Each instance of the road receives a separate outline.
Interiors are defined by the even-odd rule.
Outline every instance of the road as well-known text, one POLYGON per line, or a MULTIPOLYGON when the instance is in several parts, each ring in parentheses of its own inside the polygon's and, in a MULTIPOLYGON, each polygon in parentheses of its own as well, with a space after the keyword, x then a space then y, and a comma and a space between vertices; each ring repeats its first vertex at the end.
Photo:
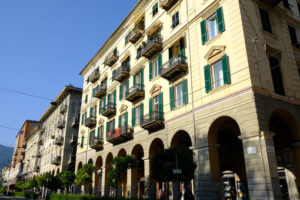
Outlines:
POLYGON ((10 200, 8 199, 13 200, 27 200, 24 198, 16 197, 4 196, 0 196, 0 200, 10 200))

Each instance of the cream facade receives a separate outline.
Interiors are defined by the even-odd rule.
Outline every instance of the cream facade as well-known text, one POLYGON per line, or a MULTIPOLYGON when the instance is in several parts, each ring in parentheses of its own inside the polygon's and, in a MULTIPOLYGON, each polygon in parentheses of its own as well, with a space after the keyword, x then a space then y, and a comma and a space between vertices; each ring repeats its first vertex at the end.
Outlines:
MULTIPOLYGON (((232 195, 240 199, 299 199, 300 173, 299 163, 300 113, 300 81, 298 36, 300 27, 299 4, 296 0, 281 1, 211 0, 177 0, 153 1, 140 0, 109 39, 80 73, 84 78, 80 121, 76 163, 76 171, 86 163, 93 163, 99 170, 93 176, 93 184, 89 191, 107 196, 111 191, 105 185, 105 176, 111 167, 110 162, 113 157, 133 154, 141 165, 127 172, 127 176, 119 185, 119 196, 148 196, 152 199, 158 198, 159 190, 163 187, 150 178, 150 158, 159 150, 182 144, 190 147, 194 152, 194 160, 197 166, 192 186, 196 199, 223 199, 232 195)), ((173 184, 174 199, 178 199, 178 185, 173 184)))

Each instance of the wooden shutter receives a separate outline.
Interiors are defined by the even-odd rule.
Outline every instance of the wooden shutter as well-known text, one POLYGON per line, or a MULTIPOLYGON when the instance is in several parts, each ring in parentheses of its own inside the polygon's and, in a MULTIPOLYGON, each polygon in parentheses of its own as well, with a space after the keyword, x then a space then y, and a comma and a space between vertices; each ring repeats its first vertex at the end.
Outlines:
POLYGON ((92 135, 93 132, 90 132, 89 135, 89 145, 91 145, 91 141, 92 135))
POLYGON ((108 94, 107 97, 107 104, 109 105, 111 101, 111 94, 108 94))
POLYGON ((163 94, 162 91, 159 95, 159 119, 163 119, 163 94))
POLYGON ((144 88, 144 68, 142 68, 140 72, 140 78, 141 90, 145 89, 144 88))
POLYGON ((81 148, 83 148, 84 142, 84 134, 81 138, 81 148))
POLYGON ((121 115, 119 115, 118 123, 118 127, 121 128, 121 115))
POLYGON ((115 119, 113 119, 112 122, 112 133, 115 129, 115 119))
POLYGON ((100 137, 100 127, 98 127, 97 132, 97 139, 101 138, 100 137))
POLYGON ((103 106, 107 105, 106 104, 106 97, 104 97, 103 102, 103 106))
POLYGON ((93 88, 92 91, 92 97, 96 96, 95 95, 95 88, 93 88))
POLYGON ((84 114, 82 114, 81 119, 81 125, 83 125, 84 121, 84 114))
POLYGON ((222 7, 221 7, 217 9, 216 14, 217 21, 218 31, 220 33, 225 31, 225 26, 224 22, 223 11, 222 7))
POLYGON ((136 126, 135 125, 135 108, 132 108, 132 127, 136 126))
POLYGON ((133 86, 137 85, 136 84, 136 74, 134 74, 133 77, 133 86))
POLYGON ((183 103, 186 104, 188 103, 188 86, 187 79, 186 79, 184 80, 183 80, 182 85, 182 89, 183 91, 182 90, 183 98, 183 103))
POLYGON ((172 86, 169 88, 170 102, 170 108, 172 111, 175 107, 174 94, 174 86, 172 86))
POLYGON ((158 74, 161 74, 162 64, 162 55, 161 53, 158 57, 158 64, 159 66, 158 70, 158 74))
POLYGON ((116 91, 115 89, 113 93, 114 107, 116 106, 116 91))
POLYGON ((128 112, 126 112, 125 115, 125 125, 127 128, 128 122, 128 112))
POLYGON ((180 41, 180 50, 181 62, 184 63, 185 63, 185 51, 184 42, 184 38, 181 38, 180 41))
POLYGON ((226 54, 222 57, 222 62, 223 74, 224 84, 226 84, 230 83, 229 69, 228 66, 228 58, 226 54))
POLYGON ((121 84, 120 83, 119 90, 119 100, 122 100, 123 99, 123 95, 122 97, 123 94, 122 91, 123 87, 122 89, 123 85, 121 84))
POLYGON ((143 108, 144 106, 142 102, 139 107, 140 107, 140 117, 139 115, 140 119, 140 122, 142 122, 143 116, 143 108))
POLYGON ((100 115, 101 112, 102 100, 99 100, 99 108, 98 111, 100 115))
POLYGON ((149 119, 152 119, 152 98, 149 98, 149 119))
POLYGON ((126 95, 129 91, 129 78, 126 82, 126 95))
POLYGON ((172 47, 170 47, 169 50, 169 66, 173 65, 172 64, 172 60, 173 54, 172 47))
POLYGON ((94 116, 93 115, 93 107, 90 107, 90 117, 94 116))
POLYGON ((152 79, 152 61, 149 61, 149 81, 153 80, 152 79))
POLYGON ((206 21, 204 20, 202 20, 200 24, 201 28, 201 32, 202 44, 204 45, 206 43, 207 39, 206 25, 206 21))
POLYGON ((205 86, 207 94, 210 90, 211 92, 212 87, 211 89, 211 79, 210 70, 210 66, 208 65, 207 64, 204 68, 205 82, 205 86))
POLYGON ((106 122, 106 134, 109 133, 109 122, 106 122))

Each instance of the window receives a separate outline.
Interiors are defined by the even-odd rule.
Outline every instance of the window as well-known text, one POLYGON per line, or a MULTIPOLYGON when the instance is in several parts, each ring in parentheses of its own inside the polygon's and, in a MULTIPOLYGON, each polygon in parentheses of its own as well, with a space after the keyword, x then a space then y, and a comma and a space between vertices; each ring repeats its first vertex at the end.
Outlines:
POLYGON ((103 137, 104 126, 102 125, 103 126, 98 127, 97 134, 97 139, 102 139, 103 137))
POLYGON ((137 52, 136 59, 139 59, 141 56, 142 51, 143 47, 142 45, 138 47, 137 52))
POLYGON ((184 64, 185 62, 185 51, 184 42, 184 38, 181 38, 181 39, 175 42, 172 46, 172 47, 169 48, 169 65, 172 66, 173 61, 177 61, 178 58, 181 58, 181 60, 184 64))
POLYGON ((175 28, 179 23, 179 15, 178 10, 172 17, 172 28, 175 28))
POLYGON ((95 139, 95 130, 91 130, 93 131, 90 131, 89 136, 89 145, 91 145, 91 142, 94 137, 95 139))
POLYGON ((83 136, 82 134, 81 139, 80 147, 83 148, 84 142, 84 134, 83 136))
POLYGON ((288 26, 290 36, 291 40, 291 44, 294 46, 297 46, 298 44, 296 32, 295 28, 291 26, 288 26))
POLYGON ((36 126, 33 124, 31 124, 30 127, 33 128, 36 126))
POLYGON ((179 107, 183 105, 188 103, 188 93, 187 82, 187 78, 180 83, 174 86, 171 86, 170 89, 170 107, 172 111, 175 107, 179 107))
POLYGON ((149 118, 152 119, 163 119, 163 93, 161 93, 163 92, 159 93, 159 95, 149 99, 149 118))
POLYGON ((152 61, 149 62, 149 80, 152 80, 152 78, 157 76, 161 74, 162 62, 162 55, 160 54, 159 56, 152 61))
POLYGON ((125 45, 127 45, 128 44, 131 33, 130 31, 125 37, 125 45))
POLYGON ((123 83, 121 83, 119 87, 119 100, 121 100, 125 97, 126 93, 126 83, 121 84, 123 83))
POLYGON ((220 87, 226 84, 230 83, 229 71, 228 64, 228 58, 226 54, 222 57, 222 59, 210 65, 206 65, 204 68, 205 84, 206 91, 207 93, 213 89, 219 88, 220 87))
POLYGON ((259 9, 260 13, 262 26, 263 30, 272 34, 272 30, 270 21, 269 14, 268 12, 261 8, 259 9))
POLYGON ((203 45, 207 42, 206 41, 211 39, 218 35, 220 33, 225 31, 225 25, 224 21, 223 10, 221 6, 220 8, 218 8, 214 14, 206 20, 202 20, 200 24, 201 32, 202 43, 203 45))
POLYGON ((159 111, 159 96, 157 96, 153 98, 153 111, 159 111))
POLYGON ((152 8, 152 16, 154 16, 158 11, 158 3, 156 3, 152 8))
POLYGON ((134 127, 135 125, 139 125, 141 122, 143 115, 143 103, 140 104, 140 105, 134 108, 132 108, 132 126, 134 127))
POLYGON ((88 101, 88 95, 86 95, 85 98, 85 105, 88 101))
POLYGON ((274 56, 270 56, 269 59, 270 66, 271 70, 272 79, 275 93, 281 95, 285 96, 285 92, 284 87, 282 75, 280 66, 280 62, 279 58, 278 58, 274 56))
POLYGON ((109 122, 109 132, 112 133, 114 132, 115 128, 115 121, 113 118, 113 120, 109 122))

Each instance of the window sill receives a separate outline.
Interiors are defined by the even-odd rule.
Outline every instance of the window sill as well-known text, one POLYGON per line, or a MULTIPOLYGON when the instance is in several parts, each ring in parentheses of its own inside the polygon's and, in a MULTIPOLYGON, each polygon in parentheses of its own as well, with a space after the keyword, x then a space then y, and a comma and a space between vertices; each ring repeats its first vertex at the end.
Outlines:
POLYGON ((222 86, 215 89, 213 89, 206 94, 213 94, 218 92, 229 87, 231 84, 229 83, 227 84, 226 84, 222 86))
POLYGON ((152 77, 151 82, 153 82, 160 78, 160 75, 156 75, 158 76, 152 77))
POLYGON ((171 110, 172 111, 178 110, 186 106, 187 105, 189 104, 187 103, 188 104, 184 104, 180 106, 176 107, 171 110))
POLYGON ((274 33, 270 33, 262 29, 262 33, 265 35, 274 39, 276 39, 276 35, 275 37, 274 33))
POLYGON ((205 45, 209 45, 215 41, 216 40, 220 38, 223 32, 220 33, 213 38, 208 40, 208 41, 205 42, 205 45))

